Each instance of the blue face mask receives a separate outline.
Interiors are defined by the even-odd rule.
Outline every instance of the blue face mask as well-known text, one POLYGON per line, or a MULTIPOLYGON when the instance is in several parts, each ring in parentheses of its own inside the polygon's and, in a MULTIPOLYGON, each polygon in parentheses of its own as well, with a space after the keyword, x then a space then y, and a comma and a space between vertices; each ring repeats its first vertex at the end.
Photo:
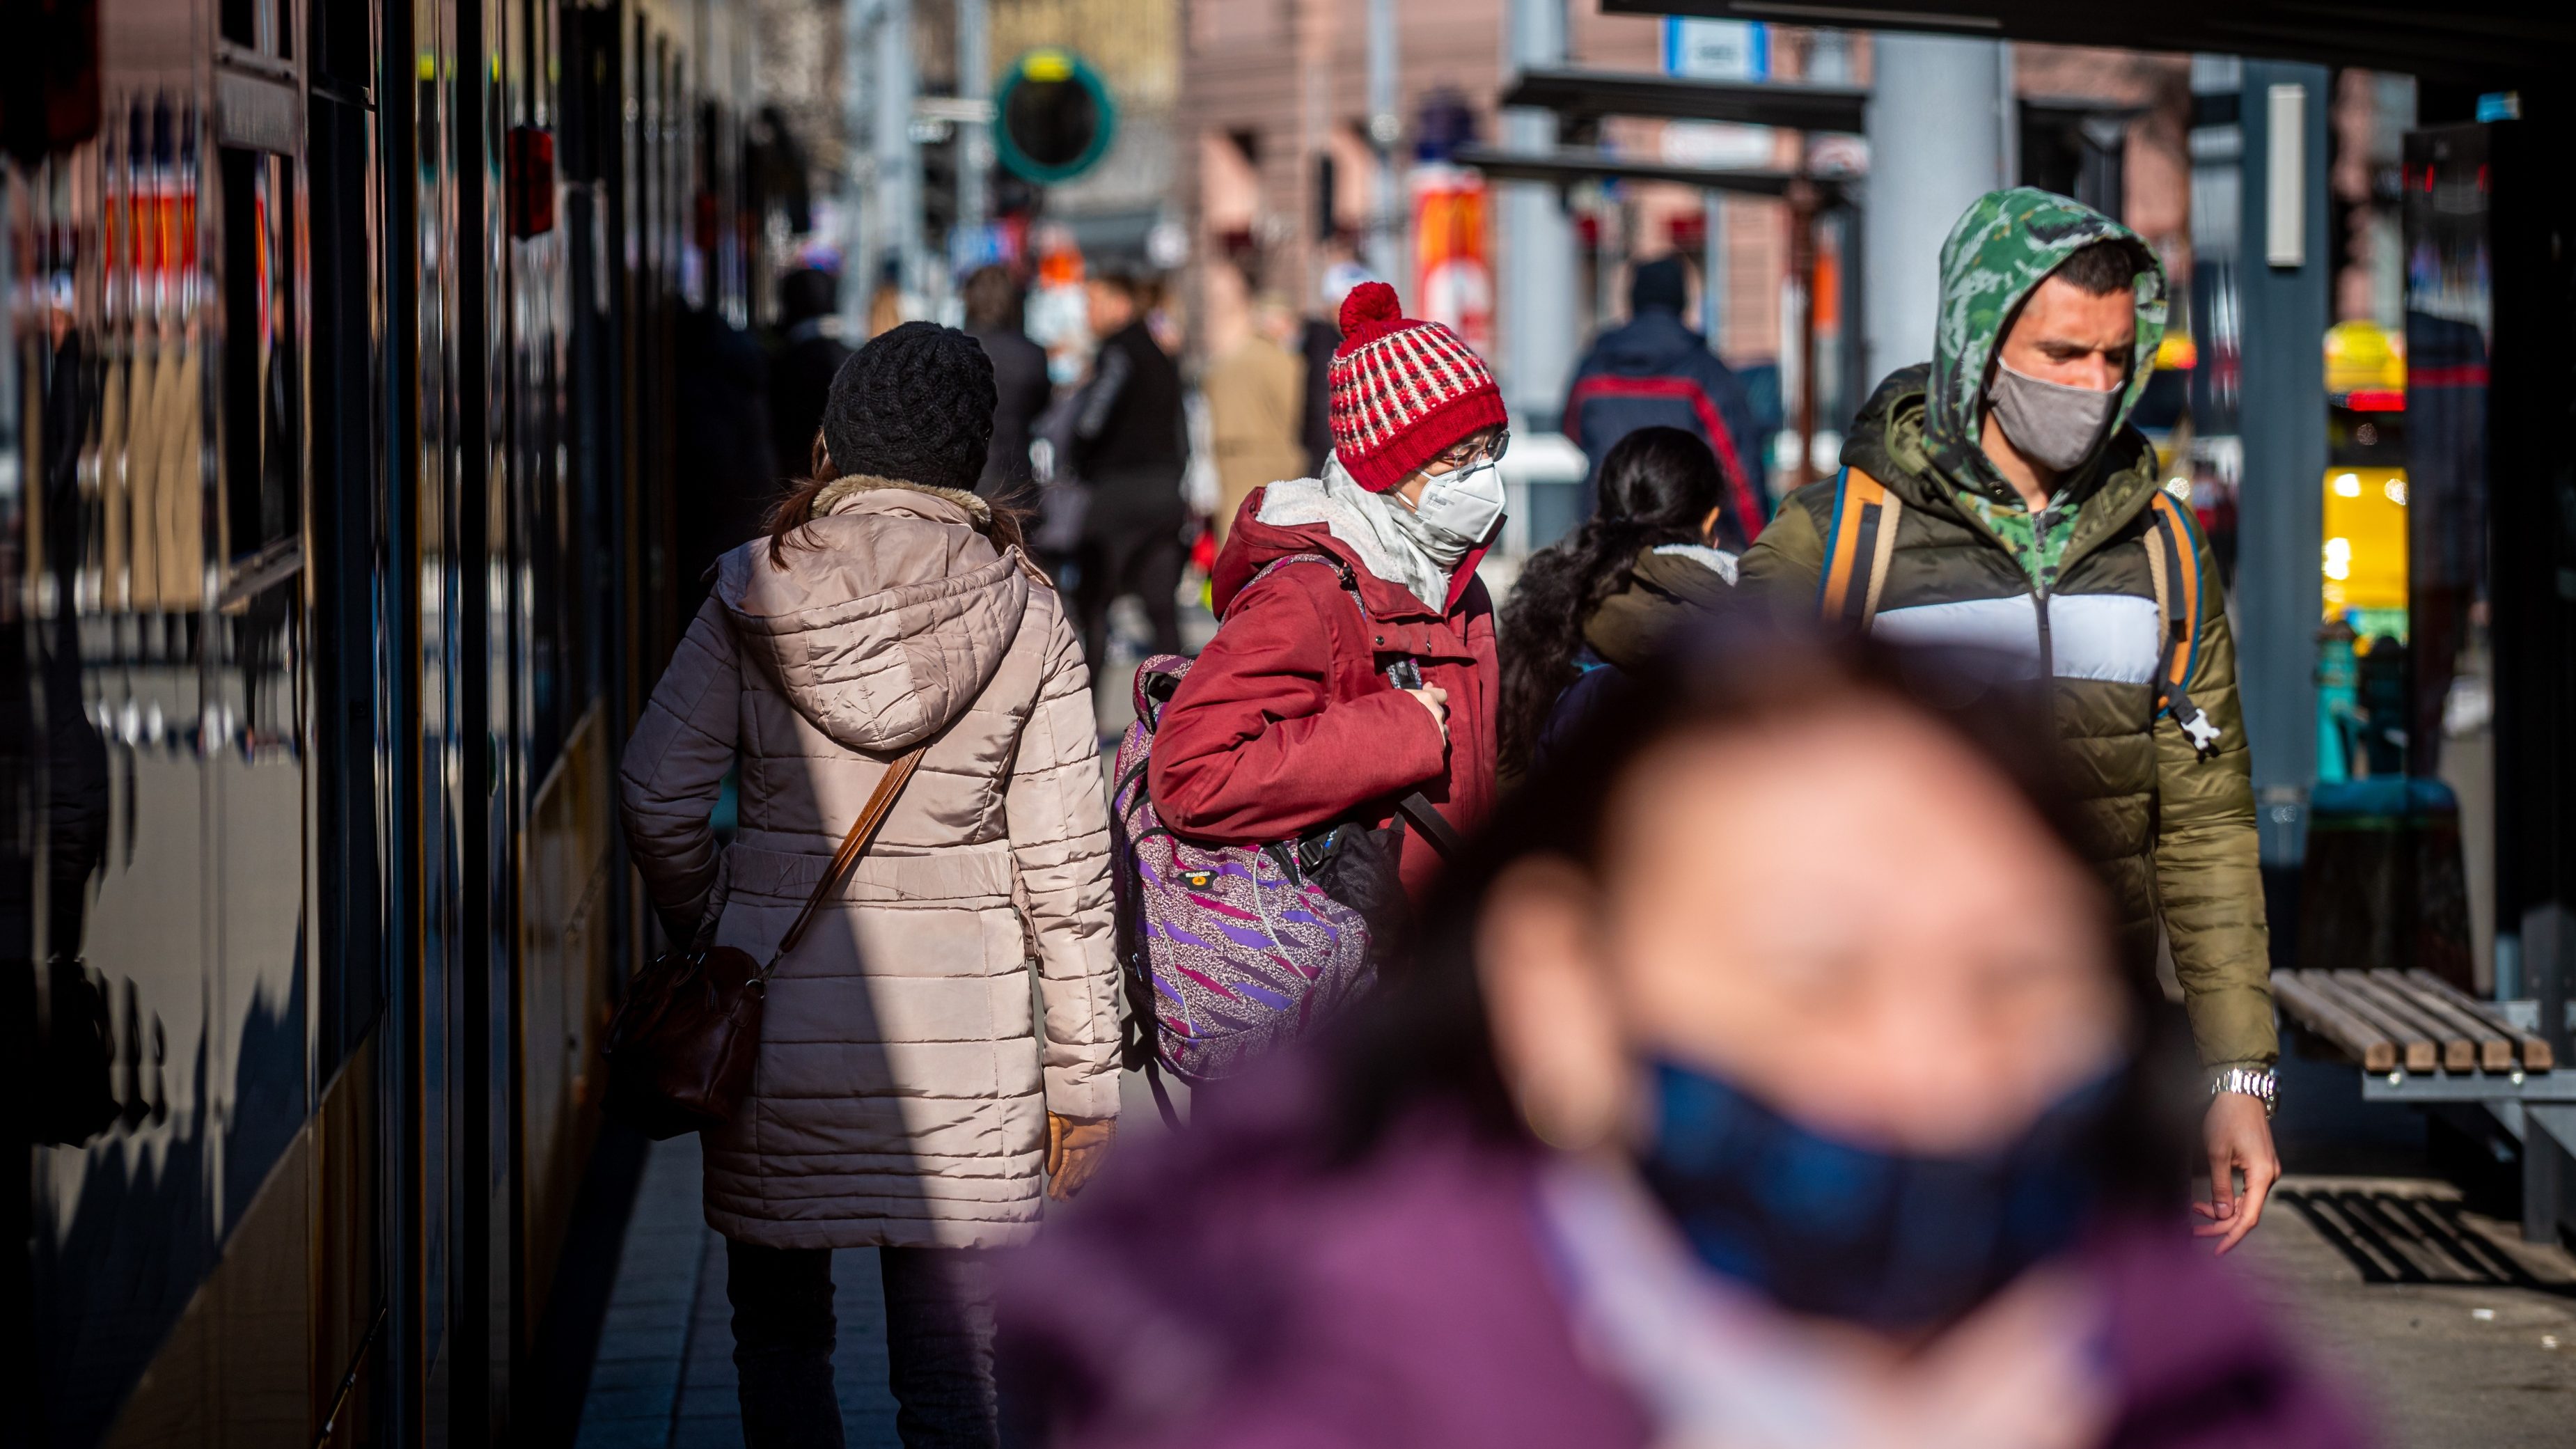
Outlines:
POLYGON ((1936 1327, 1964 1315, 2030 1266, 2071 1246, 2100 1195, 2097 1156, 2120 1076, 2100 1078, 2055 1103, 2014 1140, 1983 1154, 1954 1157, 1909 1156, 1858 1145, 1813 1131, 1714 1077, 1667 1062, 1654 1066, 1655 1134, 1641 1164, 1644 1180, 1706 1265, 1793 1310, 1898 1332, 1936 1327))

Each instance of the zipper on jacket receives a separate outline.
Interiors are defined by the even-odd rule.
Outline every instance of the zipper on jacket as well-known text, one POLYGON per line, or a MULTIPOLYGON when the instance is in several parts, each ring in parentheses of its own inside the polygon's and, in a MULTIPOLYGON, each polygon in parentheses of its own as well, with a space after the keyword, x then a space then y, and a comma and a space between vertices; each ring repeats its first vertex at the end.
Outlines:
MULTIPOLYGON (((2038 578, 2026 575, 2035 605, 2038 643, 2038 678, 2043 687, 2053 681, 2053 645, 2047 588, 2038 578)), ((2033 531, 2034 550, 2038 547, 2038 540, 2044 537, 2053 509, 2043 508, 2033 515, 2033 531)))

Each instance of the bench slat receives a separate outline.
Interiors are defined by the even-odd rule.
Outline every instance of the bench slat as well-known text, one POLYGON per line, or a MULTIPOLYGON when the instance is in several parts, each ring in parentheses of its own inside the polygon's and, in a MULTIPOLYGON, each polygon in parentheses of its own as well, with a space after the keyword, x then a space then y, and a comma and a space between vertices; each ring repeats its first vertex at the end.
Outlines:
POLYGON ((2273 973, 2273 990, 2299 1024, 2361 1062, 2365 1070, 2376 1074, 2392 1070, 2398 1062, 2398 1047, 2387 1036, 2309 986, 2300 971, 2286 970, 2273 973))
POLYGON ((2395 969, 2381 968, 2371 972, 2373 980, 2383 988, 2407 998, 2426 1015, 2467 1038, 2475 1048, 2478 1069, 2491 1072, 2509 1072, 2515 1064, 2515 1048, 2511 1038, 2468 1011, 2463 1010, 2450 991, 2431 988, 2395 969))
POLYGON ((2521 1031, 2490 1003, 2469 996, 2425 970, 2415 969, 2407 973, 2410 981, 2422 988, 2439 993, 2458 1009, 2488 1024, 2518 1045, 2525 1071, 2549 1071, 2554 1069, 2554 1050, 2547 1040, 2521 1031))
POLYGON ((2388 1010, 2369 994, 2353 989, 2355 984, 2345 978, 2352 974, 2338 971, 2303 972, 2309 984, 2352 1014, 2397 1043, 2404 1068, 2411 1073, 2427 1073, 2439 1070, 2440 1050, 2426 1033, 2388 1010))
POLYGON ((2441 1016, 2426 1010, 2407 994, 2378 978, 2377 972, 2345 971, 2337 974, 2349 980, 2353 990, 2374 1000, 2398 1020, 2431 1039, 2440 1050, 2443 1071, 2468 1074, 2478 1068, 2475 1042, 2452 1026, 2441 1016))

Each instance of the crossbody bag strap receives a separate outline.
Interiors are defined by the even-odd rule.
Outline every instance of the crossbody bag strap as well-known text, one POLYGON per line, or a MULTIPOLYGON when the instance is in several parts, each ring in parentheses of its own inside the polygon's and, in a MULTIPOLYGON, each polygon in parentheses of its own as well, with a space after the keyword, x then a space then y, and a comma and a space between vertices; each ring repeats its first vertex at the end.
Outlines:
POLYGON ((929 744, 925 740, 891 762, 857 819, 853 823, 800 912, 784 936, 763 973, 764 980, 778 962, 798 946, 820 907, 838 888, 884 822, 900 792, 917 767, 929 744))
POLYGON ((1463 840, 1419 789, 1405 795, 1398 803, 1398 811, 1432 846, 1435 852, 1445 861, 1456 861, 1463 848, 1463 840))

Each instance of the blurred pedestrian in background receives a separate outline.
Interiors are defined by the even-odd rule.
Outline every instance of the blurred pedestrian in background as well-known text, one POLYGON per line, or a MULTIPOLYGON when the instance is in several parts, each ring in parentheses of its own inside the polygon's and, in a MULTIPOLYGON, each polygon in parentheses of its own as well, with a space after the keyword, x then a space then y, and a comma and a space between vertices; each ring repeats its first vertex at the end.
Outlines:
POLYGON ((1659 425, 1680 427, 1701 438, 1716 456, 1730 491, 1730 510, 1748 540, 1768 514, 1759 436, 1745 389, 1709 347, 1708 341, 1683 321, 1689 303, 1687 263, 1676 254, 1635 265, 1630 277, 1630 320, 1599 335, 1577 365, 1564 408, 1564 433, 1586 451, 1597 500, 1601 470, 1611 448, 1635 428, 1659 425))
POLYGON ((985 498, 1025 503, 1034 496, 1030 448, 1035 424, 1054 396, 1045 351, 1025 335, 1024 323, 1025 292, 1006 266, 988 265, 969 275, 963 287, 966 332, 980 344, 993 365, 997 398, 994 411, 992 443, 976 491, 985 498))
POLYGON ((1611 449, 1601 465, 1597 511, 1569 538, 1527 559, 1500 616, 1502 678, 1499 729, 1500 772, 1507 784, 1524 775, 1585 716, 1618 672, 1642 669, 1673 630, 1731 595, 1743 541, 1724 507, 1727 492, 1714 455, 1696 435, 1678 428, 1655 426, 1632 431, 1611 449))
POLYGON ((1107 665, 1109 607, 1122 595, 1138 597, 1151 630, 1151 653, 1180 653, 1177 608, 1187 514, 1180 489, 1186 462, 1186 426, 1180 370, 1146 325, 1146 287, 1130 273, 1106 272, 1087 280, 1089 328, 1099 341, 1092 372, 1072 410, 1070 441, 1072 470, 1088 485, 1076 592, 1086 655, 1096 669, 1107 665))
MULTIPOLYGON (((1444 325, 1404 318, 1392 287, 1366 282, 1345 301, 1331 387, 1336 445, 1316 479, 1279 480, 1254 492, 1238 517, 1211 581, 1220 627, 1162 713, 1148 784, 1163 823, 1182 837, 1228 845, 1279 842, 1347 817, 1386 822, 1397 799, 1417 789, 1454 829, 1472 828, 1493 800, 1496 667, 1491 601, 1474 567, 1501 527, 1505 497, 1496 465, 1507 440, 1501 395, 1483 363, 1444 325)), ((1433 846, 1407 830, 1400 861, 1405 886, 1419 893, 1438 869, 1433 846)))
POLYGON ((752 1092, 726 1127, 705 1134, 705 1218, 725 1239, 744 1439, 750 1449, 842 1443, 833 1376, 832 1249, 879 1247, 897 1428, 907 1447, 995 1444, 989 1268, 981 1250, 1022 1239, 1035 1223, 1048 1175, 1058 1198, 1078 1190, 1106 1149, 1117 1112, 1118 976, 1110 945, 1106 834, 1088 671, 1056 595, 1020 553, 1017 520, 970 492, 985 464, 994 394, 990 361, 963 332, 910 322, 874 339, 848 360, 829 397, 818 477, 782 502, 769 536, 723 556, 716 586, 656 688, 622 762, 623 817, 631 854, 671 940, 709 939, 767 961, 885 774, 921 750, 872 844, 770 979, 752 1092), (708 817, 739 760, 739 834, 719 853, 708 817))
POLYGON ((1246 1083, 1051 1227, 1006 1293, 1003 1362, 1019 1406, 1061 1447, 1253 1446, 1847 1449, 2354 1445, 2357 1428, 2224 1266, 2192 1248, 2165 1171, 2182 1125, 2158 1082, 2151 971, 2121 955, 2073 817, 2045 792, 2050 766, 2037 720, 1928 661, 1740 632, 1640 674, 1499 816, 1431 906, 1415 959, 1331 1052, 1246 1083))
POLYGON ((1341 259, 1326 267, 1320 283, 1322 313, 1299 318, 1290 348, 1302 363, 1304 380, 1300 437, 1308 458, 1307 475, 1319 474, 1324 460, 1336 446, 1331 420, 1330 366, 1343 338, 1337 319, 1348 294, 1367 275, 1348 259, 1346 246, 1328 249, 1328 255, 1339 255, 1341 259))
POLYGON ((826 401, 834 378, 850 352, 835 331, 838 279, 832 272, 803 266, 781 276, 778 288, 781 317, 769 361, 769 402, 775 469, 784 477, 802 480, 810 477, 826 401))
POLYGON ((1743 560, 1743 579, 1798 611, 1828 607, 1837 618, 1906 641, 1960 643, 2002 652, 2008 674, 2047 683, 2092 830, 2086 839, 2113 884, 2121 931, 2150 953, 2162 926, 2211 1089, 2203 1140, 2214 1183, 2207 1230, 2229 1248, 2255 1226, 2280 1168, 2268 1125, 2277 1052, 2255 809, 2230 626, 2216 562, 2187 508, 2162 493, 2155 447, 2126 419, 2145 387, 2166 319, 2166 277, 2154 254, 2127 228, 2066 197, 2021 187, 1980 197, 1956 223, 1941 253, 1941 310, 1933 362, 1892 373, 1863 408, 1843 449, 1844 475, 1795 492, 1743 560))
POLYGON ((1286 309, 1277 297, 1250 298, 1242 272, 1220 263, 1207 269, 1210 289, 1228 294, 1210 299, 1211 358, 1201 384, 1209 409, 1218 482, 1218 504, 1212 517, 1220 547, 1244 499, 1266 483, 1308 476, 1307 457, 1300 438, 1304 385, 1300 361, 1276 340, 1286 309))
MULTIPOLYGON (((682 614, 694 614, 707 595, 706 571, 718 555, 758 534, 764 513, 780 494, 781 464, 773 453, 767 360, 758 342, 712 307, 682 309, 674 325, 675 395, 680 407, 673 421, 677 552, 673 577, 682 614)), ((792 467, 804 467, 801 454, 792 467)))

